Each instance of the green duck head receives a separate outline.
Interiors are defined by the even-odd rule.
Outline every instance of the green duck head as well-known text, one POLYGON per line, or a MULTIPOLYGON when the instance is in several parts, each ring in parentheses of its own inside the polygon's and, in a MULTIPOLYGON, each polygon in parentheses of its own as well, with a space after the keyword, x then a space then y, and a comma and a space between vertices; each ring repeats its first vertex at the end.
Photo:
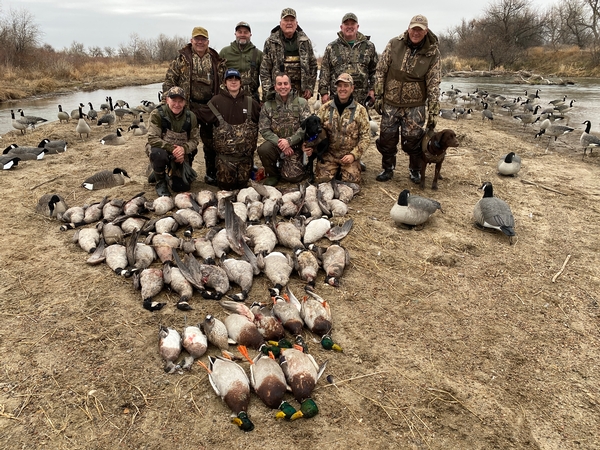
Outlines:
POLYGON ((311 418, 317 415, 319 411, 315 401, 309 398, 304 400, 301 404, 301 409, 291 416, 290 420, 294 420, 301 417, 307 418, 311 418))
POLYGON ((281 350, 278 346, 274 345, 270 345, 264 344, 260 347, 260 350, 263 354, 267 356, 271 353, 272 353, 274 358, 276 359, 280 356, 281 352, 281 350))
POLYGON ((284 418, 288 420, 291 420, 292 416, 297 413, 297 411, 292 405, 285 401, 282 401, 282 402, 279 407, 279 411, 276 414, 276 419, 280 419, 284 418))
POLYGON ((324 349, 327 350, 335 350, 333 351, 343 352, 343 350, 339 345, 334 343, 333 339, 328 335, 324 335, 321 340, 321 344, 324 349))
POLYGON ((250 419, 249 418, 246 412, 242 411, 236 417, 232 419, 232 422, 239 426, 241 430, 248 432, 253 430, 254 429, 254 425, 250 419))

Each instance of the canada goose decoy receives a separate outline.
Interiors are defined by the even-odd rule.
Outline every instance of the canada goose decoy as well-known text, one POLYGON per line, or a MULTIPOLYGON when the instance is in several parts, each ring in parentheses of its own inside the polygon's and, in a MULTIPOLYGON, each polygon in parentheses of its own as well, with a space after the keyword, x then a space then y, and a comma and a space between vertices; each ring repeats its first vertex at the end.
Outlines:
POLYGON ((28 160, 41 160, 45 155, 48 151, 44 148, 34 147, 19 147, 15 144, 13 144, 6 148, 3 152, 4 155, 17 156, 23 161, 28 160))
POLYGON ((91 129, 89 125, 86 121, 83 116, 82 108, 80 106, 79 111, 79 116, 78 123, 75 130, 79 135, 83 142, 83 134, 86 134, 86 138, 89 138, 89 135, 91 131, 91 129))
POLYGON ((115 102, 115 107, 123 108, 123 107, 127 106, 127 108, 129 108, 129 104, 125 101, 120 99, 117 99, 115 102))
POLYGON ((83 103, 79 103, 78 108, 71 111, 70 116, 70 118, 74 119, 78 119, 79 117, 79 108, 84 108, 85 105, 83 103))
POLYGON ((15 115, 13 110, 11 110, 12 124, 13 128, 20 131, 22 135, 23 134, 26 134, 26 130, 28 126, 26 122, 15 118, 15 115))
POLYGON ((587 126, 585 130, 582 134, 580 138, 580 142, 584 150, 583 157, 584 159, 588 148, 590 149, 590 156, 594 148, 600 147, 600 139, 598 136, 590 134, 591 128, 591 123, 588 119, 582 123, 587 126))
POLYGON ((538 89, 537 88, 535 94, 531 93, 529 93, 529 95, 527 90, 525 90, 525 96, 531 101, 535 101, 535 100, 540 98, 539 95, 540 90, 538 89))
POLYGON ((126 141, 122 134, 124 130, 121 128, 117 128, 116 133, 113 133, 105 136, 99 141, 103 145, 122 145, 126 143, 126 141))
POLYGON ((50 217, 57 217, 65 212, 69 208, 65 200, 61 195, 54 193, 45 194, 38 200, 38 204, 36 206, 36 212, 40 214, 50 217))
POLYGON ((97 120, 98 116, 98 115, 97 111, 93 109, 93 106, 91 102, 88 102, 89 107, 89 111, 87 113, 87 117, 92 121, 97 120))
POLYGON ((510 152, 502 157, 502 159, 498 162, 497 169, 499 174, 509 176, 513 176, 517 174, 521 168, 521 158, 513 152, 510 152))
POLYGON ((130 178, 126 171, 120 168, 116 168, 111 171, 109 170, 104 170, 96 173, 87 178, 82 184, 83 187, 89 190, 95 190, 108 188, 125 184, 125 177, 130 178))
POLYGON ((67 149, 67 142, 63 140, 50 140, 46 138, 38 143, 38 147, 46 149, 48 154, 55 154, 65 152, 67 149))
POLYGON ((42 118, 37 116, 24 115, 24 113, 23 109, 22 109, 17 110, 21 113, 21 120, 26 122, 28 126, 31 126, 34 130, 36 124, 47 122, 47 119, 42 118))
POLYGON ((58 105, 58 109, 57 118, 58 118, 60 123, 63 123, 61 122, 66 121, 68 123, 71 118, 71 117, 68 113, 63 111, 61 105, 58 105))
POLYGON ((484 192, 483 196, 476 204, 473 211, 473 215, 476 225, 483 228, 490 228, 502 231, 505 235, 509 237, 509 241, 512 245, 512 237, 516 235, 514 228, 515 224, 514 218, 509 205, 501 199, 494 197, 492 183, 490 182, 484 182, 480 189, 484 192))
POLYGON ((400 193, 397 201, 391 209, 390 216, 397 226, 403 225, 414 226, 423 224, 434 213, 439 209, 443 213, 440 203, 434 200, 418 196, 411 195, 409 190, 405 189, 400 193))
POLYGON ((113 125, 116 119, 112 102, 112 97, 108 97, 109 107, 109 108, 108 112, 101 117, 97 119, 97 124, 100 126, 104 124, 108 125, 109 127, 113 125))
POLYGON ((0 166, 4 170, 8 170, 12 168, 13 167, 18 165, 18 162, 22 159, 18 156, 14 155, 1 155, 0 158, 0 166))
POLYGON ((572 110, 573 108, 573 103, 577 100, 573 99, 567 104, 563 104, 555 105, 555 110, 559 112, 560 114, 564 114, 572 110))
POLYGON ((135 136, 140 136, 148 133, 146 127, 142 128, 138 125, 134 125, 136 124, 129 126, 127 132, 132 131, 132 134, 135 136))

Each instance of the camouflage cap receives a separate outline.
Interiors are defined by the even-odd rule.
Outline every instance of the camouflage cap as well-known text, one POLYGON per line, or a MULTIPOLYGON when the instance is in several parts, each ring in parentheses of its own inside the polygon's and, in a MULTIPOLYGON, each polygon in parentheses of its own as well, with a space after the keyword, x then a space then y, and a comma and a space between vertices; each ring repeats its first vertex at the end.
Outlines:
POLYGON ((180 97, 184 99, 186 98, 184 90, 180 87, 176 86, 173 86, 163 95, 170 98, 179 97, 180 97))
POLYGON ((288 16, 292 16, 292 17, 296 18, 296 12, 294 9, 290 8, 286 8, 282 10, 281 15, 281 19, 282 19, 288 16))
POLYGON ((204 37, 208 39, 209 37, 208 31, 205 28, 201 27, 195 27, 192 32, 192 38, 199 36, 200 36, 204 37))
POLYGON ((352 20, 358 23, 358 21, 357 16, 353 13, 349 12, 344 15, 342 19, 342 23, 343 23, 348 20, 352 20))
POLYGON ((243 27, 247 28, 249 32, 250 31, 251 33, 251 28, 249 24, 247 22, 243 21, 242 21, 238 23, 235 28, 235 29, 237 32, 238 28, 243 27))
POLYGON ((347 73, 341 73, 337 78, 335 84, 336 84, 341 81, 341 82, 345 82, 350 84, 353 85, 353 79, 351 75, 347 73))
POLYGON ((409 29, 412 28, 416 27, 420 28, 424 30, 428 29, 428 21, 426 17, 422 15, 415 15, 411 20, 409 25, 409 29))

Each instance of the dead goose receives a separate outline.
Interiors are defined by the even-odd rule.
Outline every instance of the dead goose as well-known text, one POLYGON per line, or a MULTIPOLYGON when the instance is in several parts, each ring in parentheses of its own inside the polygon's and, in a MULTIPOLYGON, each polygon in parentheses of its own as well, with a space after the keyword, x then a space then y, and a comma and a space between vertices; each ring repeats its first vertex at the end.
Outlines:
POLYGON ((155 234, 149 239, 157 255, 162 263, 164 263, 167 261, 173 261, 173 255, 176 249, 180 248, 181 244, 181 239, 168 233, 161 234, 155 234))
POLYGON ((85 207, 81 206, 74 206, 69 208, 63 213, 57 216, 58 219, 64 222, 72 225, 72 227, 76 227, 80 226, 84 224, 85 211, 85 207))
POLYGON ((114 187, 125 184, 125 177, 130 178, 126 171, 120 168, 116 168, 112 170, 104 170, 96 173, 87 178, 82 184, 83 187, 89 190, 96 190, 114 187))
POLYGON ((103 218, 107 221, 112 221, 123 213, 124 200, 120 199, 114 199, 104 205, 102 213, 103 213, 103 218))
POLYGON ((69 209, 69 208, 65 200, 61 195, 54 193, 44 194, 38 201, 36 208, 36 212, 43 215, 56 218, 60 215, 64 214, 65 211, 69 209))
POLYGON ((485 182, 479 189, 484 191, 483 196, 476 204, 473 211, 473 216, 476 223, 479 227, 486 228, 490 228, 502 231, 505 235, 509 237, 509 241, 512 245, 512 237, 516 235, 514 228, 515 224, 514 218, 510 207, 507 203, 493 195, 493 188, 491 182, 485 182))
POLYGON ((193 287, 186 279, 178 267, 172 267, 170 262, 166 262, 163 266, 163 272, 164 282, 169 285, 172 291, 176 292, 179 296, 176 307, 183 311, 193 310, 189 304, 189 301, 193 294, 193 287))
POLYGON ((173 214, 173 216, 178 222, 180 226, 188 226, 194 229, 200 229, 204 225, 204 221, 200 213, 192 209, 180 209, 173 214))
POLYGON ((215 259, 216 255, 211 241, 205 237, 200 237, 195 239, 194 240, 195 252, 198 256, 202 258, 205 264, 215 264, 215 259))
POLYGON ((126 247, 120 244, 113 244, 108 246, 104 249, 105 261, 108 266, 112 270, 118 275, 127 277, 131 276, 131 272, 127 270, 128 265, 128 261, 126 251, 126 247))
POLYGON ((79 135, 83 142, 83 134, 86 134, 86 138, 90 139, 89 138, 89 135, 91 131, 91 129, 89 125, 86 121, 83 116, 83 113, 80 106, 79 111, 79 117, 78 122, 76 126, 75 132, 79 135))
POLYGON ((166 304, 153 301, 152 299, 162 291, 164 283, 163 273, 161 269, 155 268, 147 268, 139 272, 134 273, 133 280, 135 288, 141 291, 143 302, 143 307, 150 311, 160 310, 166 304))
POLYGON ((203 356, 206 352, 208 345, 207 337, 200 328, 200 324, 192 326, 186 326, 183 331, 182 338, 182 343, 183 347, 189 355, 184 358, 184 364, 181 369, 189 370, 192 367, 194 360, 203 356))
POLYGON ((100 138, 100 143, 104 145, 122 145, 126 143, 125 139, 122 135, 123 129, 121 128, 117 128, 116 133, 114 133, 104 136, 101 140, 100 138))
POLYGON ((241 293, 229 296, 234 300, 242 302, 246 300, 253 284, 254 273, 252 265, 249 262, 242 259, 229 258, 224 260, 222 264, 230 282, 238 285, 241 289, 241 293))
POLYGON ((266 255, 273 251, 278 242, 276 234, 270 226, 262 224, 258 225, 247 226, 245 235, 249 240, 248 244, 253 248, 253 251, 255 255, 261 254, 266 255))
POLYGON ((258 260, 258 266, 273 284, 278 294, 282 289, 282 288, 288 284, 290 274, 293 270, 293 262, 291 256, 278 252, 272 252, 263 257, 263 255, 259 253, 258 260))
POLYGON ((273 223, 274 228, 279 244, 287 248, 294 250, 298 248, 304 248, 304 245, 302 241, 302 226, 299 220, 295 220, 291 221, 282 221, 277 224, 273 223))
POLYGON ((228 253, 230 249, 230 245, 226 229, 220 229, 214 228, 207 233, 207 237, 212 243, 216 258, 220 259, 228 253))
POLYGON ((22 159, 18 156, 12 155, 3 155, 1 156, 0 157, 0 166, 4 170, 8 170, 15 166, 17 166, 19 161, 22 159))
POLYGON ((297 249, 294 254, 294 267, 302 280, 306 282, 309 286, 314 287, 319 267, 319 262, 313 251, 306 249, 297 249))
POLYGON ((153 202, 146 202, 144 205, 147 210, 152 211, 157 215, 161 216, 172 210, 175 206, 173 198, 170 196, 161 196, 156 198, 153 202))
POLYGON ((123 205, 123 214, 128 215, 140 214, 146 212, 147 210, 145 206, 148 200, 144 196, 145 192, 140 192, 133 197, 123 205))
POLYGON ((106 195, 100 202, 94 203, 89 205, 85 210, 84 218, 84 222, 88 224, 92 223, 97 222, 103 218, 103 206, 107 203, 108 199, 106 195))
POLYGON ((390 216, 397 226, 404 225, 414 226, 419 225, 427 221, 430 216, 438 210, 442 210, 439 202, 423 197, 411 195, 409 190, 405 189, 400 194, 396 203, 391 209, 390 216))
POLYGON ((81 228, 77 230, 72 239, 73 242, 78 244, 83 250, 89 253, 93 253, 100 241, 101 237, 99 231, 94 227, 90 228, 81 228))
POLYGON ((123 244, 125 235, 121 227, 110 222, 99 222, 97 225, 102 236, 102 237, 107 245, 118 244, 123 244))
POLYGON ((345 267, 350 263, 350 256, 347 250, 338 244, 331 244, 324 252, 323 248, 312 246, 308 247, 312 249, 316 249, 317 253, 321 260, 323 269, 326 273, 325 282, 330 285, 335 287, 339 287, 339 280, 343 274, 345 267))
POLYGON ((173 373, 181 367, 175 364, 181 353, 182 348, 181 339, 179 332, 171 328, 168 328, 161 325, 159 332, 159 353, 165 362, 164 371, 170 374, 173 373))
POLYGON ((498 162, 497 169, 499 174, 507 176, 514 176, 518 173, 521 168, 521 158, 513 152, 510 152, 502 157, 502 159, 498 162))

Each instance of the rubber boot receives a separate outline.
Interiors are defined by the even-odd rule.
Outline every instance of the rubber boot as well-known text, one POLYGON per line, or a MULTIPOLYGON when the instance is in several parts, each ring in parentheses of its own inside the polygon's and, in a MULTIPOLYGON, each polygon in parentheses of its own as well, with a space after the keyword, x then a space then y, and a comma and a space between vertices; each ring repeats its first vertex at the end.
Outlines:
POLYGON ((155 177, 156 181, 156 192, 159 197, 162 196, 170 196, 170 191, 167 182, 165 173, 160 173, 154 172, 155 177))

